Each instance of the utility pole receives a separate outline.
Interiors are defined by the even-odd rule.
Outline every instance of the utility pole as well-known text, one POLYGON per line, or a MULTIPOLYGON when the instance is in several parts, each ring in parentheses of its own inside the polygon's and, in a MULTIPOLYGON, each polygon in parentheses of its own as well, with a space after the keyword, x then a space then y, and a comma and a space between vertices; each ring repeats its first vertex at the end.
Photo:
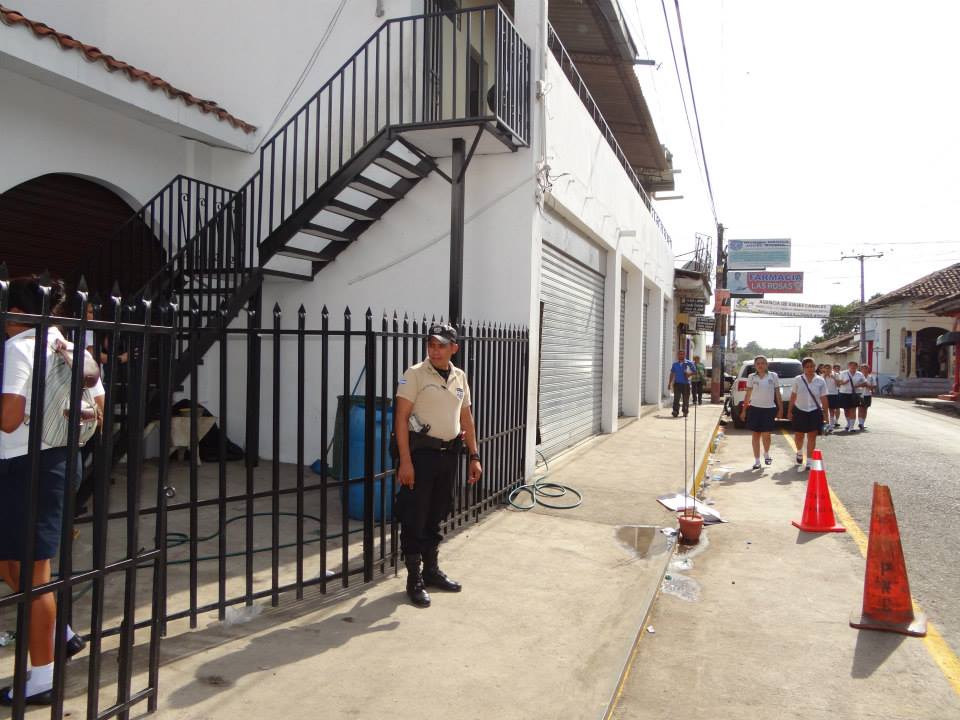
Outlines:
MULTIPOLYGON (((724 315, 716 312, 713 340, 711 392, 711 403, 719 403, 720 399, 724 374, 724 363, 722 343, 725 336, 724 315)), ((723 242, 724 226, 718 223, 717 228, 716 279, 715 288, 719 290, 725 288, 726 260, 724 256, 723 242)))
POLYGON ((865 254, 849 255, 842 255, 840 260, 853 259, 858 259, 860 263, 860 342, 861 347, 860 358, 860 364, 866 364, 868 361, 866 346, 865 313, 865 293, 864 270, 864 260, 867 259, 883 257, 883 253, 869 255, 865 254))

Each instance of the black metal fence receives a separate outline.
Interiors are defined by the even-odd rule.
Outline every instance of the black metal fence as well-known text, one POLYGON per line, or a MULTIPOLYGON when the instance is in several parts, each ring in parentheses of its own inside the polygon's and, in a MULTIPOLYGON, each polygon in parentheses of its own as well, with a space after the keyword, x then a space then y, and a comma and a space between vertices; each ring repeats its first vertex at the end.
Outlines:
MULTIPOLYGON (((26 316, 7 312, 7 282, 0 279, 0 324, 34 327, 41 337, 55 324, 80 344, 87 329, 110 335, 112 350, 104 367, 106 411, 102 430, 92 439, 95 486, 92 511, 75 518, 72 492, 65 497, 61 546, 51 580, 34 588, 24 573, 20 587, 0 597, 0 629, 16 615, 17 642, 12 659, 0 655, 0 675, 12 671, 16 698, 14 717, 23 717, 31 600, 48 591, 58 599, 53 718, 63 717, 63 699, 86 696, 87 718, 125 717, 129 708, 146 699, 150 711, 157 707, 161 636, 197 625, 202 614, 215 612, 221 621, 254 610, 259 599, 277 604, 284 592, 299 600, 311 586, 319 593, 372 580, 398 566, 398 530, 391 514, 395 480, 388 450, 394 392, 405 368, 424 359, 427 320, 367 313, 358 322, 348 309, 339 320, 324 309, 314 318, 301 306, 291 319, 278 307, 263 318, 256 296, 232 326, 206 327, 195 310, 187 327, 178 327, 176 307, 143 301, 130 308, 114 297, 98 312, 110 319, 87 321, 82 317, 26 316), (213 348, 202 361, 193 357, 188 381, 181 389, 171 386, 176 334, 187 333, 193 346, 205 332, 213 348), (64 628, 69 621, 89 643, 88 665, 65 663, 64 628), (118 346, 130 349, 126 419, 116 409, 118 346), (126 437, 126 463, 111 468, 115 437, 126 437), (215 417, 205 417, 200 402, 188 400, 182 413, 171 410, 177 393, 205 402, 215 417), (170 450, 185 445, 187 461, 171 460, 170 450), (116 433, 122 419, 132 431, 116 433), (134 677, 147 678, 140 688, 134 687, 134 677), (235 448, 228 438, 242 439, 242 448, 235 448)), ((502 503, 525 474, 528 334, 517 327, 467 323, 459 328, 462 338, 456 362, 468 375, 485 473, 479 484, 467 485, 465 467, 460 469, 455 506, 444 529, 453 531, 502 503)), ((35 354, 33 398, 43 398, 46 354, 35 354)), ((35 527, 38 462, 33 461, 27 533, 35 527)), ((31 458, 39 457, 39 418, 31 421, 31 458)), ((72 463, 81 463, 74 431, 67 451, 72 463)), ((76 369, 72 391, 77 397, 81 379, 76 369)), ((88 300, 79 292, 73 300, 78 309, 88 300)))

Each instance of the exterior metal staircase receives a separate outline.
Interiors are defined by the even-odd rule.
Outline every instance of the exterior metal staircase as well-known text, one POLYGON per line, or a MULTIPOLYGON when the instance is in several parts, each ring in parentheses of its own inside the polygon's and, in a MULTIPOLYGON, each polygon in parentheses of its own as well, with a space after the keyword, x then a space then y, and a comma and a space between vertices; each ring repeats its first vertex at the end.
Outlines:
POLYGON ((310 281, 433 171, 454 183, 436 160, 451 153, 451 141, 467 139, 473 153, 511 153, 528 144, 530 120, 530 52, 502 7, 496 6, 435 12, 387 20, 260 149, 260 169, 235 192, 178 175, 130 219, 94 262, 109 265, 108 276, 128 279, 120 290, 127 300, 167 300, 177 304, 178 339, 174 351, 173 387, 180 386, 220 335, 197 330, 221 328, 257 297, 265 276, 310 281), (148 277, 133 295, 129 279, 148 277), (151 276, 143 268, 158 268, 151 276))

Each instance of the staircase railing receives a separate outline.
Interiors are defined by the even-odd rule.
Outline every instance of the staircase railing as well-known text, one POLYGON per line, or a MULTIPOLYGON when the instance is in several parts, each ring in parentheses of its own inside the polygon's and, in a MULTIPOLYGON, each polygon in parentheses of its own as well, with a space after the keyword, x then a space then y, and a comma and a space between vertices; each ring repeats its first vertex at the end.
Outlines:
POLYGON ((76 281, 81 275, 85 277, 91 292, 99 293, 104 298, 111 292, 114 281, 118 283, 123 297, 133 296, 142 288, 156 271, 182 250, 221 209, 233 195, 233 191, 210 183, 178 175, 159 191, 119 227, 101 247, 96 255, 75 272, 71 280, 76 281))
POLYGON ((262 242, 370 142, 387 128, 438 127, 488 122, 518 145, 526 145, 529 138, 530 50, 521 39, 509 17, 499 5, 391 19, 382 25, 261 148, 259 189, 265 215, 257 218, 258 239, 262 242))

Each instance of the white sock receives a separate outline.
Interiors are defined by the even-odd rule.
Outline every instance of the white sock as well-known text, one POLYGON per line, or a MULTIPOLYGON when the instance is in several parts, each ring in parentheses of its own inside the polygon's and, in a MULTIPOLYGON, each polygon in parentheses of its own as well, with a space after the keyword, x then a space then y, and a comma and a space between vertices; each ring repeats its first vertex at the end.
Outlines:
POLYGON ((758 464, 760 463, 760 457, 758 456, 756 457, 755 458, 755 463, 758 464))
POLYGON ((29 697, 46 691, 52 689, 54 662, 46 665, 33 667, 26 684, 26 690, 25 695, 29 697))
POLYGON ((847 428, 848 430, 852 429, 854 425, 854 421, 852 420, 848 420, 847 423, 847 428))
POLYGON ((76 634, 73 630, 69 623, 66 627, 66 641, 69 642, 72 638, 76 636, 76 634))

